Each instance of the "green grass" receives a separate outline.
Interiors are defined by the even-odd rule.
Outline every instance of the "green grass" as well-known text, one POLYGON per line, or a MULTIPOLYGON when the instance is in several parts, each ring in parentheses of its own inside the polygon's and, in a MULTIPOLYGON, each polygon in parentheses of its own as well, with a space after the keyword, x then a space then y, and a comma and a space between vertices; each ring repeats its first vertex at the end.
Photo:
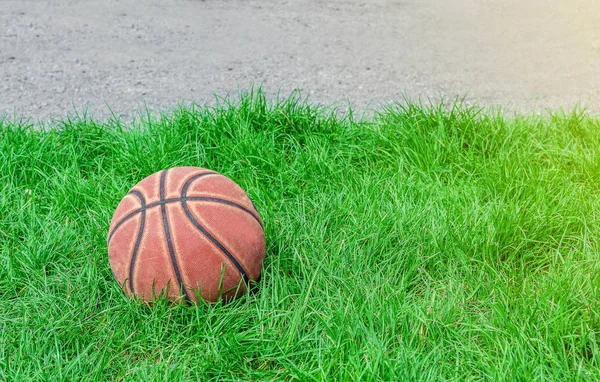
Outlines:
POLYGON ((541 116, 506 115, 456 104, 447 107, 406 103, 388 106, 366 121, 330 114, 295 97, 272 103, 258 91, 233 104, 223 101, 215 108, 191 107, 124 126, 117 121, 67 120, 45 130, 25 122, 0 121, 0 381, 40 380, 302 380, 596 380, 600 374, 600 249, 600 120, 581 112, 554 112, 541 116), (227 305, 199 306, 169 305, 161 301, 151 308, 124 297, 108 266, 106 239, 109 221, 117 204, 133 184, 155 171, 181 165, 203 166, 220 172, 238 182, 252 197, 265 222, 267 252, 259 292, 227 305))

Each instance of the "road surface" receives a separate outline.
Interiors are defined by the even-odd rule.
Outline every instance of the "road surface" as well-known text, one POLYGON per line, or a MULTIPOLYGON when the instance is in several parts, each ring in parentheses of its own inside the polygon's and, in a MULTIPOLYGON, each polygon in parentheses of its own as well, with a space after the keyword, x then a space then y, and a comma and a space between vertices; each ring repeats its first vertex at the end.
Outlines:
POLYGON ((212 103, 215 95, 223 96, 260 85, 271 98, 298 90, 313 103, 351 105, 360 113, 406 97, 423 100, 466 96, 467 102, 489 106, 502 105, 506 110, 535 111, 584 105, 593 111, 600 110, 600 4, 595 0, 349 0, 343 1, 267 0, 0 0, 0 114, 41 120, 60 119, 78 110, 103 119, 112 113, 130 117, 146 106, 153 112, 167 111, 181 103, 212 103))

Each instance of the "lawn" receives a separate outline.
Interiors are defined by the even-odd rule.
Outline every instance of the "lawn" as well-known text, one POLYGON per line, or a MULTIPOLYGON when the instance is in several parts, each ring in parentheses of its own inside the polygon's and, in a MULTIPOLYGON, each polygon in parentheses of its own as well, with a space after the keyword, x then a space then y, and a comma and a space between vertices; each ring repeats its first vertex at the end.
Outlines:
POLYGON ((0 381, 74 380, 301 380, 525 380, 596 380, 600 374, 600 250, 600 120, 582 111, 550 111, 543 115, 513 115, 460 104, 426 106, 412 101, 389 105, 366 118, 337 114, 294 97, 269 102, 259 90, 233 102, 222 98, 215 107, 189 106, 164 115, 123 123, 116 120, 96 121, 85 116, 52 123, 52 128, 23 121, 0 121, 0 381), (108 263, 106 240, 109 222, 119 201, 135 183, 157 170, 184 165, 207 167, 228 176, 246 189, 264 220, 267 249, 259 290, 230 304, 171 305, 161 300, 151 307, 126 298, 115 281, 108 263))

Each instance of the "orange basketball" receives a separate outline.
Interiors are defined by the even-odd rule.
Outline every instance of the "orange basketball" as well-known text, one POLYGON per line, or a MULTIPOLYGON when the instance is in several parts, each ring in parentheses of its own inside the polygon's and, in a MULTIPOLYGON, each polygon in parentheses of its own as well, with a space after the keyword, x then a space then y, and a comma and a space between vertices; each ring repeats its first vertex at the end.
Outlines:
POLYGON ((262 221, 253 203, 243 190, 232 180, 214 171, 196 167, 177 167, 152 174, 136 184, 120 202, 111 220, 108 238, 108 248, 109 260, 114 276, 127 294, 149 301, 161 293, 165 293, 172 301, 181 298, 188 302, 198 302, 198 294, 206 301, 216 301, 221 297, 227 300, 237 297, 244 293, 250 282, 259 280, 265 252, 265 239, 262 221))

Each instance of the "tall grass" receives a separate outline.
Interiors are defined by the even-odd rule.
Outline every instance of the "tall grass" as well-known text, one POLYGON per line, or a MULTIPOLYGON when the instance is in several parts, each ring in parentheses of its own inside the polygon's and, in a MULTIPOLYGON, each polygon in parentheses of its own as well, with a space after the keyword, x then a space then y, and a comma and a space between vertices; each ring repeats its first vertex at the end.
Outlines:
POLYGON ((539 117, 519 115, 513 117, 459 104, 426 106, 410 102, 389 105, 367 120, 355 120, 351 113, 341 117, 294 97, 270 103, 259 90, 233 104, 224 99, 217 107, 187 107, 157 118, 148 117, 126 126, 117 120, 99 122, 86 117, 64 121, 46 130, 25 122, 0 121, 0 380, 572 380, 596 380, 600 374, 598 351, 600 336, 600 258, 597 244, 600 233, 600 122, 582 111, 554 112, 539 117), (252 197, 265 222, 267 253, 259 291, 231 304, 210 306, 170 305, 162 301, 151 307, 126 299, 113 278, 107 260, 106 233, 114 208, 132 185, 157 170, 182 165, 212 168, 238 182, 252 197))

